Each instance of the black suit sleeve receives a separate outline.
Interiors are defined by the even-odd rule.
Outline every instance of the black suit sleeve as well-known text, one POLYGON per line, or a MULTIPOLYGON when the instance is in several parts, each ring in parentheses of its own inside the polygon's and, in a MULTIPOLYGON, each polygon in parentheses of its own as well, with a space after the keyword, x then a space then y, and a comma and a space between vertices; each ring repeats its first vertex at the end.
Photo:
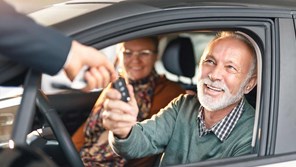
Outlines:
POLYGON ((31 19, 23 15, 16 12, 11 6, 0 0, 0 54, 12 60, 20 63, 24 65, 45 73, 52 75, 57 73, 63 66, 67 58, 71 45, 72 40, 60 33, 54 30, 49 28, 45 28, 37 24, 31 19))

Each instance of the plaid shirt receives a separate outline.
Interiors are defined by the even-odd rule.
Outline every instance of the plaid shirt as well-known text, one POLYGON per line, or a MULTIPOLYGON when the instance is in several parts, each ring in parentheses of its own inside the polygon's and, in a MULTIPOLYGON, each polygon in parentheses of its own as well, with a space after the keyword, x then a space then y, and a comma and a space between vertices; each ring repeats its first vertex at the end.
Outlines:
POLYGON ((206 128, 203 113, 203 107, 201 106, 199 110, 198 118, 199 122, 199 136, 201 137, 211 132, 213 132, 217 137, 222 142, 228 137, 235 126, 237 122, 241 116, 243 111, 243 107, 245 103, 243 99, 242 99, 240 103, 226 116, 224 118, 209 129, 206 128))

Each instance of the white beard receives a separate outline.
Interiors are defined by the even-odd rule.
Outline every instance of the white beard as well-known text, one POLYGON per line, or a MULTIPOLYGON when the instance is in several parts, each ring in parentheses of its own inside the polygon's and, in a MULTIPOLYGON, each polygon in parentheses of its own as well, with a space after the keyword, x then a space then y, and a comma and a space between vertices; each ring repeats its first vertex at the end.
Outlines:
POLYGON ((227 86, 223 83, 219 81, 212 82, 209 78, 205 78, 205 79, 198 80, 198 85, 197 89, 198 94, 198 98, 202 106, 209 111, 213 111, 214 112, 221 109, 225 108, 228 106, 237 102, 243 97, 244 93, 244 88, 247 83, 248 79, 245 80, 240 87, 239 91, 234 95, 231 94, 227 86), (217 99, 211 97, 211 96, 204 94, 203 88, 205 84, 218 88, 222 89, 224 92, 224 93, 221 98, 217 99))

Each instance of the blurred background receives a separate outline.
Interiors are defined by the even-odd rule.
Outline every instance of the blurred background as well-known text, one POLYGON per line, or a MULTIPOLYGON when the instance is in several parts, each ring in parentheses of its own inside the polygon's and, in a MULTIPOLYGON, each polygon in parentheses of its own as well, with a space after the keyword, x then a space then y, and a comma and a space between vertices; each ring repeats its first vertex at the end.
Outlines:
POLYGON ((27 14, 38 10, 46 7, 56 3, 59 3, 64 2, 69 0, 3 0, 15 6, 16 10, 22 13, 23 13, 27 14))

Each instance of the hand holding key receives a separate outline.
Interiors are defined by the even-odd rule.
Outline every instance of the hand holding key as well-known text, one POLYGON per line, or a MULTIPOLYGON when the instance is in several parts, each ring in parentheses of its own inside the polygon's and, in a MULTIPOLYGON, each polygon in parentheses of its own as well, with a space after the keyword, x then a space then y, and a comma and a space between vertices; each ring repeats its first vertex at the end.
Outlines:
POLYGON ((112 87, 107 88, 106 92, 105 99, 103 106, 102 117, 103 121, 103 125, 105 129, 109 130, 114 133, 114 135, 120 138, 127 138, 132 128, 132 126, 136 124, 137 120, 138 111, 138 107, 135 99, 133 91, 133 87, 131 85, 127 85, 125 88, 125 83, 124 79, 120 77, 119 79, 112 83, 112 87))
POLYGON ((67 60, 64 66, 64 70, 70 80, 74 80, 74 84, 70 85, 74 89, 81 89, 84 91, 89 91, 94 89, 103 88, 107 86, 111 82, 115 80, 117 75, 115 69, 113 65, 107 58, 104 54, 99 51, 95 49, 81 44, 73 40, 71 49, 67 60))
POLYGON ((121 94, 121 100, 125 102, 126 102, 130 101, 130 97, 126 84, 125 79, 121 77, 120 76, 117 80, 112 83, 112 87, 119 91, 121 94))

